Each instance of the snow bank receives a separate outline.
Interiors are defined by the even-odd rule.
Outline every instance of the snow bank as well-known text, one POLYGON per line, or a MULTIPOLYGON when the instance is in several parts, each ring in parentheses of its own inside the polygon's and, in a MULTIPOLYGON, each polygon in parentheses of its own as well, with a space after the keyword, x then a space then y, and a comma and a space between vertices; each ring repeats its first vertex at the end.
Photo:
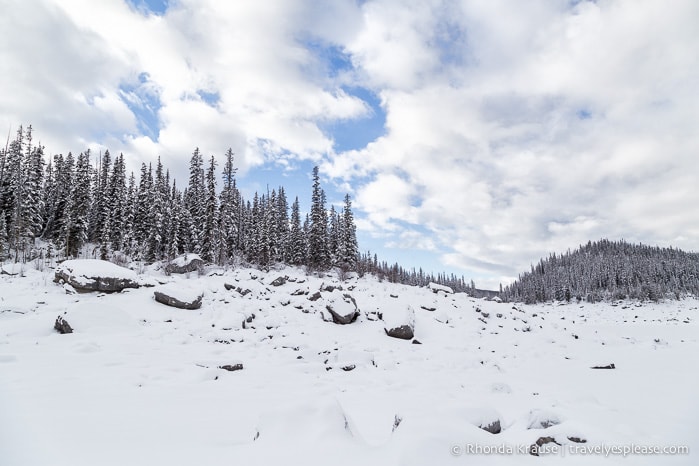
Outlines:
POLYGON ((453 289, 447 286, 438 284, 433 282, 428 283, 428 288, 432 290, 434 294, 440 291, 441 291, 448 294, 452 294, 454 293, 453 289))

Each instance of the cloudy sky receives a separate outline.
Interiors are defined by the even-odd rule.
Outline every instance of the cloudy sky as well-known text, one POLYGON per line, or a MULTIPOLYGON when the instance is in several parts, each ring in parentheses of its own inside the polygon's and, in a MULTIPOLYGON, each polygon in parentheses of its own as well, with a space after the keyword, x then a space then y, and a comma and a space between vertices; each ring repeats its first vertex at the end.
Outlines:
POLYGON ((318 164, 331 202, 339 201, 346 191, 353 195, 362 250, 370 249, 389 261, 463 274, 485 288, 508 282, 541 256, 602 237, 699 250, 699 3, 695 0, 532 0, 524 2, 515 0, 331 0, 235 0, 0 0, 0 134, 30 123, 49 153, 105 149, 124 152, 132 170, 160 155, 182 183, 193 147, 220 157, 229 146, 236 152, 240 185, 250 192, 284 184, 291 195, 309 198, 311 166, 318 164))

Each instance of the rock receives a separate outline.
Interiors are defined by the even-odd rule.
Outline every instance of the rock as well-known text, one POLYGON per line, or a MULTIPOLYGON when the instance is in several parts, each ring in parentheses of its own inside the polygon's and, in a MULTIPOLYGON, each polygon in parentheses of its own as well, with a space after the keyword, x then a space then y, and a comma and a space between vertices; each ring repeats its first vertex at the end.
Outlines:
POLYGON ((224 283, 224 288, 228 291, 234 290, 235 288, 235 286, 227 283, 224 283))
POLYGON ((479 425, 479 428, 488 432, 492 434, 496 434, 500 433, 502 429, 501 428, 500 420, 496 420, 486 425, 479 425))
POLYGON ((171 273, 180 274, 194 272, 204 266, 204 261, 196 254, 189 254, 189 253, 177 257, 168 263, 165 268, 166 273, 171 273))
POLYGON ((343 290, 342 286, 338 285, 329 285, 325 286, 321 286, 321 291, 323 291, 332 292, 336 290, 341 291, 343 290))
POLYGON ((137 273, 133 271, 107 261, 89 259, 67 260, 63 262, 56 268, 54 282, 59 283, 67 283, 79 292, 99 291, 106 292, 119 292, 126 288, 139 288, 137 273))
POLYGON ((616 364, 612 363, 611 364, 603 366, 593 366, 590 368, 595 369, 615 369, 615 365, 616 364))
POLYGON ((587 440, 580 437, 570 436, 568 437, 567 437, 569 441, 576 443, 587 443, 587 440))
POLYGON ((316 292, 307 299, 311 301, 316 301, 321 298, 321 296, 320 292, 316 292))
POLYGON ((402 311, 392 310, 389 312, 384 313, 384 321, 386 325, 384 329, 386 334, 390 337, 407 340, 412 340, 414 336, 415 317, 413 308, 408 305, 408 308, 402 311))
POLYGON ((442 292, 446 294, 454 294, 454 293, 453 289, 447 286, 438 284, 433 282, 428 283, 428 288, 432 290, 432 292, 436 294, 437 293, 441 291, 442 292))
POLYGON ((73 330, 69 324, 62 316, 58 316, 56 320, 54 325, 54 329, 58 331, 58 333, 63 334, 73 333, 73 330))
POLYGON ((422 345, 420 344, 422 344, 419 340, 415 339, 413 339, 412 344, 422 345))
POLYGON ((234 364, 233 364, 218 366, 219 369, 222 369, 228 371, 235 371, 242 370, 243 368, 243 364, 241 363, 236 363, 234 364))
POLYGON ((529 415, 528 429, 545 429, 550 427, 561 423, 561 420, 558 415, 552 412, 545 410, 541 409, 537 409, 531 411, 529 415))
POLYGON ((561 445, 552 437, 549 436, 545 437, 540 437, 535 443, 531 445, 529 451, 532 456, 538 456, 541 451, 543 446, 549 443, 553 443, 557 445, 561 445))
POLYGON ((308 293, 308 291, 302 289, 298 289, 291 293, 291 296, 300 296, 304 295, 308 293))
POLYGON ((169 284, 160 287, 154 291, 155 300, 160 303, 181 309, 186 309, 190 310, 199 309, 202 304, 203 292, 194 289, 184 288, 175 284, 169 284))
POLYGON ((356 365, 352 364, 344 366, 341 369, 344 371, 351 371, 355 369, 356 367, 356 365))
POLYGON ((437 309, 435 307, 421 306, 421 309, 432 312, 433 312, 437 309))
POLYGON ((391 337, 407 340, 411 340, 414 336, 414 330, 412 326, 408 325, 402 325, 398 327, 394 327, 390 329, 384 329, 386 334, 391 337))
POLYGON ((287 281, 287 277, 285 277, 279 276, 270 283, 271 286, 275 286, 276 287, 284 285, 287 281))
POLYGON ((326 309, 331 313, 333 323, 344 325, 349 324, 355 321, 359 315, 359 311, 357 308, 356 301, 350 295, 344 294, 342 300, 335 300, 326 305, 326 309))

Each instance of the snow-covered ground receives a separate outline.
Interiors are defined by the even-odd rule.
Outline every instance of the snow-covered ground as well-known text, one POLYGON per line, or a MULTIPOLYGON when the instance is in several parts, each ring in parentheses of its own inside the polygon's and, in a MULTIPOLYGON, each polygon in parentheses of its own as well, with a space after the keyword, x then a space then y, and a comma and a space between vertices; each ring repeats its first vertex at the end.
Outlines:
POLYGON ((22 276, 0 275, 0 465, 211 465, 340 464, 414 465, 499 464, 699 464, 699 301, 692 299, 654 304, 619 303, 524 306, 480 300, 442 290, 381 283, 370 277, 339 282, 331 276, 314 277, 292 268, 265 273, 250 269, 176 276, 148 270, 142 283, 173 283, 165 288, 204 291, 203 306, 196 310, 181 310, 154 301, 154 287, 143 287, 112 294, 78 294, 53 282, 53 270, 37 271, 29 267, 22 276), (583 454, 581 448, 633 448, 689 447, 688 455, 583 454), (413 315, 416 342, 387 337, 384 323, 400 320, 413 315), (352 310, 353 302, 343 294, 352 295, 361 314, 353 324, 334 324, 326 306, 352 310), (61 314, 75 332, 61 335, 52 328, 61 314), (559 442, 544 444, 537 458, 527 448, 543 436, 559 442), (496 435, 479 428, 499 420, 502 431, 496 435), (244 368, 233 372, 218 367, 238 364, 244 368), (614 369, 591 369, 614 363, 614 369))

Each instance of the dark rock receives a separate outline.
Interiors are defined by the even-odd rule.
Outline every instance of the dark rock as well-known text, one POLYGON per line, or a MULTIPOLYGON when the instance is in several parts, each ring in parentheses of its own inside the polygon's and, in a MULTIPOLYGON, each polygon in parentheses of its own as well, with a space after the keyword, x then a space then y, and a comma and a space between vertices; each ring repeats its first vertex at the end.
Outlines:
POLYGON ((194 254, 180 256, 167 264, 165 268, 165 273, 173 273, 180 274, 194 272, 204 266, 204 261, 194 254))
POLYGON ((276 287, 284 285, 287 282, 287 278, 289 277, 284 277, 280 276, 274 280, 270 283, 271 286, 275 286, 276 287))
POLYGON ((243 364, 241 363, 235 363, 237 364, 217 366, 220 370, 221 369, 228 371, 235 371, 242 370, 243 368, 243 364))
POLYGON ((201 308, 203 295, 198 295, 195 300, 189 301, 184 301, 177 298, 169 295, 166 291, 161 290, 161 291, 154 291, 155 300, 160 303, 173 307, 181 309, 193 310, 201 308))
POLYGON ((235 286, 227 283, 224 283, 224 288, 229 291, 234 290, 235 288, 235 286))
POLYGON ((421 306, 421 309, 432 312, 436 310, 436 308, 434 307, 421 306))
POLYGON ((407 324, 403 325, 389 329, 384 329, 386 334, 391 337, 407 340, 411 340, 414 336, 414 330, 412 326, 407 324))
POLYGON ((492 434, 496 434, 500 433, 502 429, 501 428, 500 420, 498 419, 486 425, 482 425, 478 426, 482 429, 492 434))
POLYGON ((412 344, 422 345, 420 344, 422 344, 419 340, 415 339, 413 339, 412 344))
POLYGON ((341 291, 343 290, 342 286, 338 285, 327 285, 327 286, 320 287, 322 291, 332 292, 336 290, 341 291))
POLYGON ((58 316, 56 320, 54 325, 54 329, 58 331, 58 333, 63 334, 73 333, 73 330, 69 324, 62 316, 58 316))
POLYGON ((570 436, 572 437, 567 437, 569 441, 576 443, 587 443, 587 440, 579 437, 570 436))
POLYGON ((615 369, 615 364, 613 363, 610 364, 605 366, 593 366, 590 368, 595 369, 615 369))
POLYGON ((557 445, 561 445, 552 437, 548 436, 549 437, 540 437, 535 443, 531 445, 529 451, 532 456, 539 456, 539 452, 542 446, 549 443, 553 443, 557 445))
POLYGON ((291 293, 292 296, 299 296, 304 295, 308 293, 307 291, 300 289, 298 289, 291 293))
POLYGON ((320 292, 316 292, 307 299, 311 301, 316 301, 321 298, 321 296, 320 292))
POLYGON ((344 371, 351 371, 355 369, 356 367, 356 365, 354 364, 348 364, 350 365, 343 366, 342 369, 344 371))
POLYGON ((398 298, 398 295, 390 294, 389 296, 392 298, 398 298))

